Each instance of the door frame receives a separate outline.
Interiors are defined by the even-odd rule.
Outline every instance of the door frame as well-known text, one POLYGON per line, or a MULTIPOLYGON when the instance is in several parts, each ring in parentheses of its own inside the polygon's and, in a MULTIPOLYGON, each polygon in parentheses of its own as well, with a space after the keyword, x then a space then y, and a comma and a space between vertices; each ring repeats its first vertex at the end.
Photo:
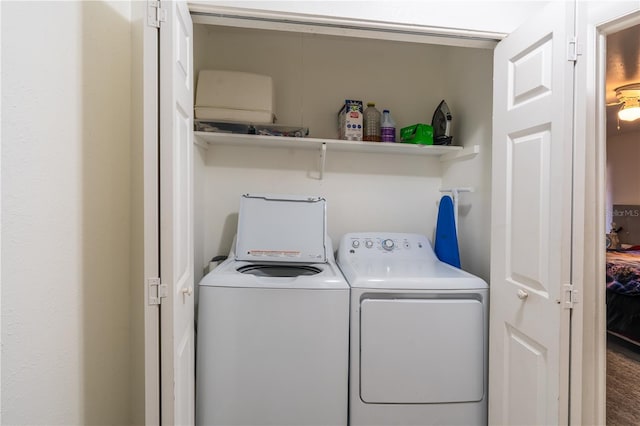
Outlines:
POLYGON ((578 1, 577 20, 585 24, 578 26, 578 42, 584 54, 584 60, 579 59, 576 82, 576 139, 585 143, 576 145, 574 156, 574 229, 584 237, 573 242, 574 282, 581 283, 582 294, 573 314, 579 317, 578 326, 572 329, 572 348, 581 348, 571 355, 571 366, 570 401, 581 401, 581 404, 571 404, 570 413, 571 424, 606 424, 606 321, 605 288, 602 283, 605 273, 606 254, 605 250, 606 170, 606 106, 605 89, 606 67, 606 35, 640 23, 640 5, 636 2, 626 2, 588 3, 584 6, 578 1))
MULTIPOLYGON (((604 222, 605 198, 606 145, 604 83, 603 69, 606 63, 605 49, 606 35, 640 22, 640 11, 636 2, 611 2, 581 6, 578 1, 578 22, 586 22, 586 25, 578 25, 578 38, 581 42, 585 60, 579 60, 576 84, 581 90, 576 90, 576 140, 583 140, 584 144, 577 146, 574 156, 574 176, 579 195, 574 199, 574 212, 581 212, 581 216, 574 220, 574 228, 585 238, 573 241, 574 282, 581 283, 581 301, 575 305, 573 314, 582 321, 572 321, 571 342, 573 348, 581 348, 572 352, 571 359, 570 400, 574 402, 570 408, 571 424, 604 424, 606 401, 606 342, 604 290, 598 277, 604 277, 605 251, 598 249, 605 244, 605 226, 604 222)), ((146 389, 147 396, 146 407, 147 418, 152 418, 156 402, 153 394, 159 390, 149 364, 157 362, 146 355, 145 369, 147 378, 146 389)), ((301 16, 299 23, 292 28, 273 22, 255 26, 262 28, 300 31, 304 26, 314 27, 314 22, 302 23, 309 16, 301 16)), ((408 40, 409 36, 398 36, 399 41, 428 41, 433 29, 426 26, 426 34, 408 40)), ((361 30, 346 31, 361 36, 376 37, 376 28, 369 25, 364 36, 361 30)), ((220 18, 199 17, 194 17, 194 23, 219 23, 220 18)), ((247 20, 243 21, 237 17, 231 25, 251 27, 247 20)), ((505 35, 485 33, 486 38, 494 37, 493 43, 505 35)), ((146 319, 155 322, 154 315, 147 306, 146 319)), ((202 12, 212 12, 217 8, 204 4, 202 12)), ((148 340, 149 334, 155 327, 148 322, 145 334, 148 340)), ((253 18, 254 11, 244 11, 245 18, 253 18)), ((152 349, 156 344, 147 340, 146 350, 152 349)), ((416 30, 411 26, 399 26, 406 30, 416 30)), ((230 8, 242 12, 243 8, 230 8)), ((341 21, 337 17, 329 21, 341 21)))
MULTIPOLYGON (((2 201, 2 181, 0 178, 0 328, 1 330, 2 317, 1 313, 2 309, 1 297, 2 291, 2 255, 1 257, 2 249, 2 201)), ((2 151, 2 138, 0 133, 0 175, 1 177, 2 151)), ((2 406, 1 389, 0 392, 0 424, 2 424, 2 406)), ((2 363, 1 361, 2 355, 0 350, 0 377, 2 376, 1 371, 1 367, 2 363)), ((0 1, 0 23, 2 16, 2 5, 0 1)), ((0 99, 2 99, 2 85, 0 81, 0 99)), ((2 64, 0 60, 0 75, 2 75, 2 64)), ((0 31, 0 47, 1 45, 1 40, 2 36, 0 31)), ((0 334, 0 346, 2 343, 2 338, 0 334)), ((0 120, 2 115, 1 108, 0 110, 0 120)))
POLYGON ((132 33, 132 109, 133 113, 132 130, 135 173, 132 173, 132 190, 134 207, 133 226, 141 230, 142 237, 134 235, 133 260, 137 266, 132 269, 132 285, 136 287, 134 303, 138 306, 142 305, 142 315, 135 318, 134 327, 143 330, 144 340, 139 347, 135 347, 134 366, 143 365, 143 383, 136 383, 134 393, 143 387, 144 395, 135 394, 134 401, 144 401, 143 420, 145 424, 159 425, 161 420, 160 411, 160 305, 150 303, 150 287, 147 280, 159 277, 159 170, 158 166, 159 152, 159 116, 158 51, 159 47, 158 29, 148 24, 148 1, 131 3, 132 33), (139 356, 144 358, 138 362, 139 356), (140 194, 142 199, 136 198, 140 194))

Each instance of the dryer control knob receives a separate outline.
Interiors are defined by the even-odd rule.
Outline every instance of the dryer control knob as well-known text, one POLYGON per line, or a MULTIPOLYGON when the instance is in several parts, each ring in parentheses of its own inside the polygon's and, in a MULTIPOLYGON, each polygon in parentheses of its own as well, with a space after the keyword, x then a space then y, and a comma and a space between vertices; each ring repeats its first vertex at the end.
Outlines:
POLYGON ((357 248, 361 245, 360 244, 359 240, 356 240, 352 241, 352 246, 353 248, 357 248))
POLYGON ((368 248, 372 248, 373 246, 373 241, 369 240, 366 240, 365 242, 365 246, 368 248))
POLYGON ((395 245, 394 244, 393 240, 389 239, 386 239, 382 241, 382 245, 385 250, 389 251, 393 249, 395 245))

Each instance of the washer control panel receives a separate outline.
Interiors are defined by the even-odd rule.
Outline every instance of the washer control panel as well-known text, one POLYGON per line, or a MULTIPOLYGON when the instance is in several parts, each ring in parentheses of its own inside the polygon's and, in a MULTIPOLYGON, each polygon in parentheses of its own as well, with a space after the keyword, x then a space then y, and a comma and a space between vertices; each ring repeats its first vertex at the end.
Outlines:
POLYGON ((344 236, 343 237, 338 251, 344 255, 359 257, 368 257, 380 255, 398 257, 411 257, 433 252, 430 242, 425 235, 404 233, 351 233, 344 236))

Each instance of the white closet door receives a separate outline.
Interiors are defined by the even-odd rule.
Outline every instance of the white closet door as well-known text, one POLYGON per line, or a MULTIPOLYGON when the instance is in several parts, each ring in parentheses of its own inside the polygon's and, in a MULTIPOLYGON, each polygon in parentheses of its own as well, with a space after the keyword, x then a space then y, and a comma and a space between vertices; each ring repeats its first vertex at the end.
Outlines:
POLYGON ((160 238, 161 282, 168 286, 168 297, 161 304, 161 384, 162 424, 193 425, 195 420, 195 377, 194 327, 193 222, 192 178, 193 150, 193 73, 192 42, 193 26, 186 2, 172 1, 162 3, 167 12, 167 20, 161 24, 160 33, 160 238))
POLYGON ((574 32, 574 2, 552 2, 527 23, 512 33, 496 47, 494 59, 494 101, 492 187, 492 225, 489 396, 489 424, 528 425, 545 425, 564 424, 568 422, 569 339, 570 311, 564 304, 564 285, 570 282, 571 248, 573 109, 574 62, 568 60, 569 38, 574 32))

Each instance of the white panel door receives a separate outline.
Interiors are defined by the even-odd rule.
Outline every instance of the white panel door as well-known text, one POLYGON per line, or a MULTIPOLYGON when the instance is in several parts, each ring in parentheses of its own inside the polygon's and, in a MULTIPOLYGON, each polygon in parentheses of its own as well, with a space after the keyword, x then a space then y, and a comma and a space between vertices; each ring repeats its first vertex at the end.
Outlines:
POLYGON ((168 296, 161 304, 161 382, 162 424, 190 425, 195 423, 195 376, 194 329, 193 222, 192 178, 193 150, 193 94, 192 21, 185 2, 161 2, 167 13, 167 21, 161 24, 160 33, 160 236, 161 281, 168 286, 168 296))
POLYGON ((492 225, 489 396, 489 424, 520 425, 543 425, 566 424, 568 420, 569 340, 570 312, 563 304, 563 284, 570 283, 572 190, 573 98, 574 63, 568 60, 568 39, 574 32, 574 2, 554 2, 497 45, 494 57, 494 100, 492 187, 492 225))

